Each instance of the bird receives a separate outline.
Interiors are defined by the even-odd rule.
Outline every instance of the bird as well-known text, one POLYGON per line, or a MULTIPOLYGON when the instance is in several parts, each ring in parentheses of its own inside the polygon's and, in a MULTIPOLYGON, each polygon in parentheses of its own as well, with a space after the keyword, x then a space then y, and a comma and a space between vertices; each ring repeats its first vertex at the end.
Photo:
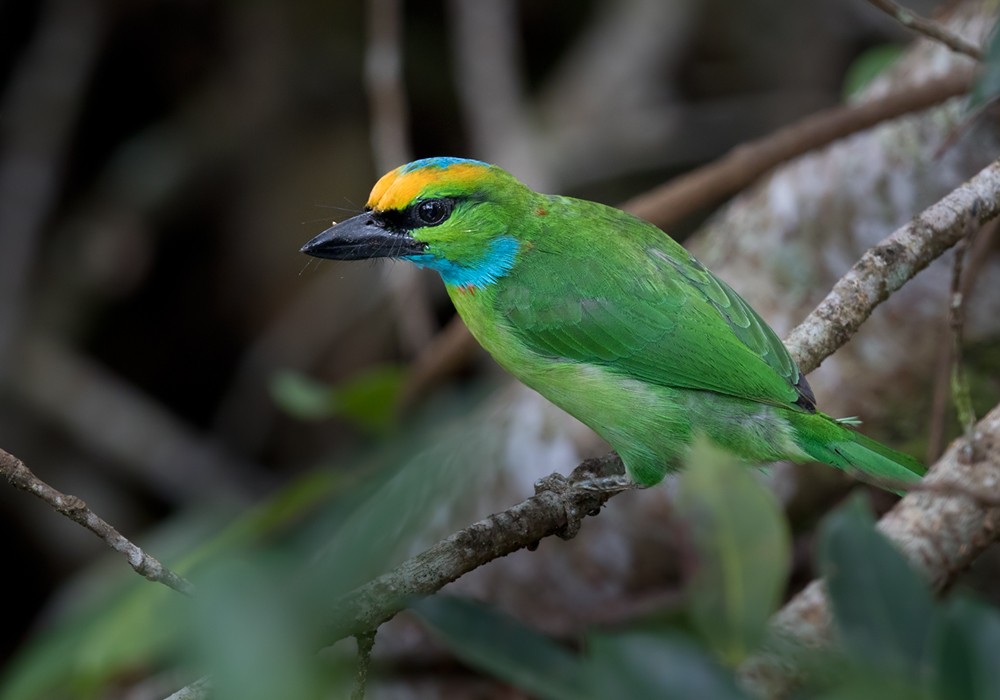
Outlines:
POLYGON ((439 272, 457 312, 473 336, 507 372, 597 432, 618 454, 633 485, 648 488, 683 466, 698 442, 703 440, 751 465, 783 461, 824 463, 894 489, 920 479, 924 469, 919 461, 854 431, 855 419, 836 419, 819 411, 813 390, 777 335, 743 298, 658 227, 618 209, 586 200, 535 192, 500 167, 472 159, 437 157, 413 161, 388 172, 375 183, 363 212, 326 229, 300 248, 307 255, 331 260, 400 259, 439 272))

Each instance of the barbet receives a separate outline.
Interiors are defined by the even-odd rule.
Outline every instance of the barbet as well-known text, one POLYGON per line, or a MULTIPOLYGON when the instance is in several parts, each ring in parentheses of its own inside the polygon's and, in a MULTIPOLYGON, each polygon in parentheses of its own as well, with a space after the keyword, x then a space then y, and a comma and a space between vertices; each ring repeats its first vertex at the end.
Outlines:
POLYGON ((620 210, 588 201, 536 193, 500 168, 474 160, 433 157, 404 165, 382 176, 373 189, 364 212, 324 231, 301 248, 308 255, 339 260, 398 258, 438 271, 456 308, 474 337, 506 370, 596 431, 619 453, 632 480, 643 487, 654 484, 680 465, 699 436, 749 462, 816 461, 894 482, 918 480, 923 468, 915 459, 881 445, 817 410, 814 394, 777 335, 740 296, 661 230, 620 210))

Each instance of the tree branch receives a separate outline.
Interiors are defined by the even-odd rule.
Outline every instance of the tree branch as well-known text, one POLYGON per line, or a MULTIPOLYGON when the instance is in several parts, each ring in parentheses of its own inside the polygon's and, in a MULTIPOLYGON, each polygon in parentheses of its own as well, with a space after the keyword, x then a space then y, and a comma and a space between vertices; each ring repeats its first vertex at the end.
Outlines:
POLYGON ((902 25, 946 46, 955 51, 970 57, 978 61, 982 61, 984 57, 980 48, 974 45, 935 22, 925 18, 908 9, 901 6, 891 0, 869 0, 870 4, 881 10, 893 18, 902 25))
MULTIPOLYGON (((489 517, 453 535, 382 576, 352 591, 334 603, 329 642, 370 630, 393 617, 413 598, 429 595, 468 572, 492 560, 531 545, 574 524, 573 513, 595 513, 611 496, 606 493, 595 493, 579 485, 596 470, 603 474, 623 471, 616 454, 602 459, 584 462, 574 472, 567 487, 560 494, 545 490, 501 513, 489 517)), ((819 365, 821 361, 848 340, 876 306, 966 233, 971 222, 984 222, 1000 214, 1000 161, 995 162, 866 253, 801 325, 791 333, 786 343, 794 359, 806 373, 819 365)), ((935 494, 912 495, 935 511, 935 494)), ((960 548, 964 555, 982 550, 965 542, 960 548)), ((939 498, 942 503, 955 503, 955 498, 939 498)), ((1000 410, 995 417, 1000 431, 1000 410)), ((946 466, 940 470, 951 475, 946 466)), ((951 481, 965 483, 960 477, 951 481)))
POLYGON ((82 499, 58 491, 40 479, 29 470, 20 459, 0 449, 0 473, 15 487, 33 494, 43 500, 58 512, 89 530, 103 540, 109 547, 125 556, 131 566, 135 571, 151 581, 158 582, 186 595, 194 593, 194 586, 184 578, 171 570, 122 535, 112 526, 91 510, 82 499))
POLYGON ((859 104, 838 106, 818 112, 766 136, 739 146, 718 159, 625 202, 622 208, 663 228, 742 190, 771 169, 802 154, 900 115, 928 108, 968 91, 972 84, 972 70, 957 70, 943 77, 932 79, 914 87, 907 86, 882 97, 859 104))

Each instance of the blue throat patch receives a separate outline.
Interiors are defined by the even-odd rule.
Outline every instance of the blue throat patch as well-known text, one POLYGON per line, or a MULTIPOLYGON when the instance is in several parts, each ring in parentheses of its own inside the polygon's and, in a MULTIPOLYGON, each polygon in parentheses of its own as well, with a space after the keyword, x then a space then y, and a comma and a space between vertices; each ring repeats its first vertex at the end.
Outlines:
POLYGON ((481 288, 495 283, 509 271, 513 265, 520 244, 512 237, 504 236, 493 241, 483 258, 471 266, 461 264, 427 253, 403 257, 419 267, 426 267, 437 271, 449 286, 481 288))

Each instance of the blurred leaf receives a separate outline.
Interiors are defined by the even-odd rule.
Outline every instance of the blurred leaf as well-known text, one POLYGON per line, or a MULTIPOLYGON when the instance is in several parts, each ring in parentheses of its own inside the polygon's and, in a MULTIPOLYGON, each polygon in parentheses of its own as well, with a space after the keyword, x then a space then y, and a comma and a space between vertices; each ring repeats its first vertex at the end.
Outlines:
POLYGON ((337 415, 354 422, 360 427, 376 433, 385 433, 392 427, 396 403, 406 376, 405 369, 397 366, 384 366, 367 371, 340 384, 335 389, 337 400, 337 415))
POLYGON ((942 612, 940 625, 935 644, 938 678, 938 697, 955 700, 1000 700, 1000 613, 989 607, 968 599, 956 598, 949 601, 942 612))
POLYGON ((462 661, 508 682, 538 697, 562 700, 578 700, 588 696, 582 660, 550 639, 510 617, 480 603, 466 599, 437 595, 415 603, 411 608, 440 640, 462 661))
MULTIPOLYGON (((75 608, 68 611, 46 631, 25 644, 0 677, 0 696, 6 700, 23 700, 64 696, 73 688, 72 697, 89 697, 91 689, 103 687, 113 678, 156 663, 170 656, 182 633, 180 612, 191 601, 160 585, 141 579, 116 556, 107 556, 76 582, 76 589, 97 588, 93 593, 74 591, 75 608)), ((238 516, 233 522, 220 528, 217 516, 208 521, 197 515, 176 519, 154 537, 146 537, 141 544, 168 565, 200 586, 201 567, 224 552, 244 549, 296 523, 335 493, 342 483, 332 472, 325 470, 304 475, 262 503, 238 516)))
POLYGON ((316 655, 314 627, 315 619, 299 606, 297 598, 288 588, 289 573, 299 565, 273 553, 257 553, 253 556, 214 561, 200 579, 198 593, 184 612, 190 635, 181 651, 191 665, 212 679, 212 697, 218 700, 271 700, 275 698, 303 700, 330 696, 330 686, 347 680, 330 677, 323 661, 316 655))
POLYGON ((336 401, 332 387, 327 384, 316 381, 300 373, 289 370, 281 370, 273 376, 270 385, 272 398, 280 408, 298 419, 315 421, 325 419, 334 415, 336 401))
POLYGON ((873 670, 863 671, 856 668, 847 672, 846 676, 839 678, 834 689, 816 696, 810 695, 808 697, 824 700, 957 700, 949 698, 936 698, 930 694, 928 689, 920 687, 917 683, 896 677, 890 677, 873 670))
POLYGON ((862 52, 849 66, 844 79, 843 92, 845 98, 852 98, 866 88, 876 77, 895 63, 904 54, 904 47, 892 44, 887 44, 870 48, 862 52))
POLYGON ((593 697, 615 700, 622 698, 656 698, 664 700, 688 700, 694 698, 703 698, 715 700, 745 700, 750 697, 738 688, 730 672, 717 664, 707 653, 679 635, 666 633, 626 633, 618 635, 598 635, 590 640, 589 686, 593 697))
POLYGON ((819 567, 825 578, 837 627, 848 653, 860 664, 902 677, 923 677, 929 656, 935 613, 930 588, 909 565, 903 557, 876 529, 872 518, 859 498, 854 498, 831 514, 821 528, 819 547, 819 567))
POLYGON ((86 604, 30 641, 5 668, 0 684, 0 696, 6 700, 48 700, 55 697, 98 697, 98 691, 111 677, 164 659, 179 629, 177 610, 187 602, 182 596, 164 587, 141 579, 130 571, 116 569, 111 582, 103 578, 104 588, 97 597, 87 596, 86 604))
POLYGON ((340 417, 350 421, 358 427, 372 433, 383 434, 390 430, 393 424, 396 401, 402 388, 405 377, 404 369, 397 366, 382 366, 367 370, 333 387, 291 370, 283 370, 276 373, 272 379, 270 387, 272 397, 279 407, 300 420, 317 421, 333 417, 340 417))
POLYGON ((696 447, 687 470, 681 476, 677 508, 690 530, 697 557, 697 567, 688 585, 690 612, 695 627, 728 664, 736 664, 756 647, 764 635, 767 620, 777 607, 786 584, 790 560, 790 538, 787 523, 772 494, 759 484, 750 470, 719 451, 704 447, 696 447))
POLYGON ((1000 33, 995 25, 991 33, 985 57, 982 63, 979 76, 971 92, 967 111, 975 111, 996 100, 1000 92, 1000 33))

